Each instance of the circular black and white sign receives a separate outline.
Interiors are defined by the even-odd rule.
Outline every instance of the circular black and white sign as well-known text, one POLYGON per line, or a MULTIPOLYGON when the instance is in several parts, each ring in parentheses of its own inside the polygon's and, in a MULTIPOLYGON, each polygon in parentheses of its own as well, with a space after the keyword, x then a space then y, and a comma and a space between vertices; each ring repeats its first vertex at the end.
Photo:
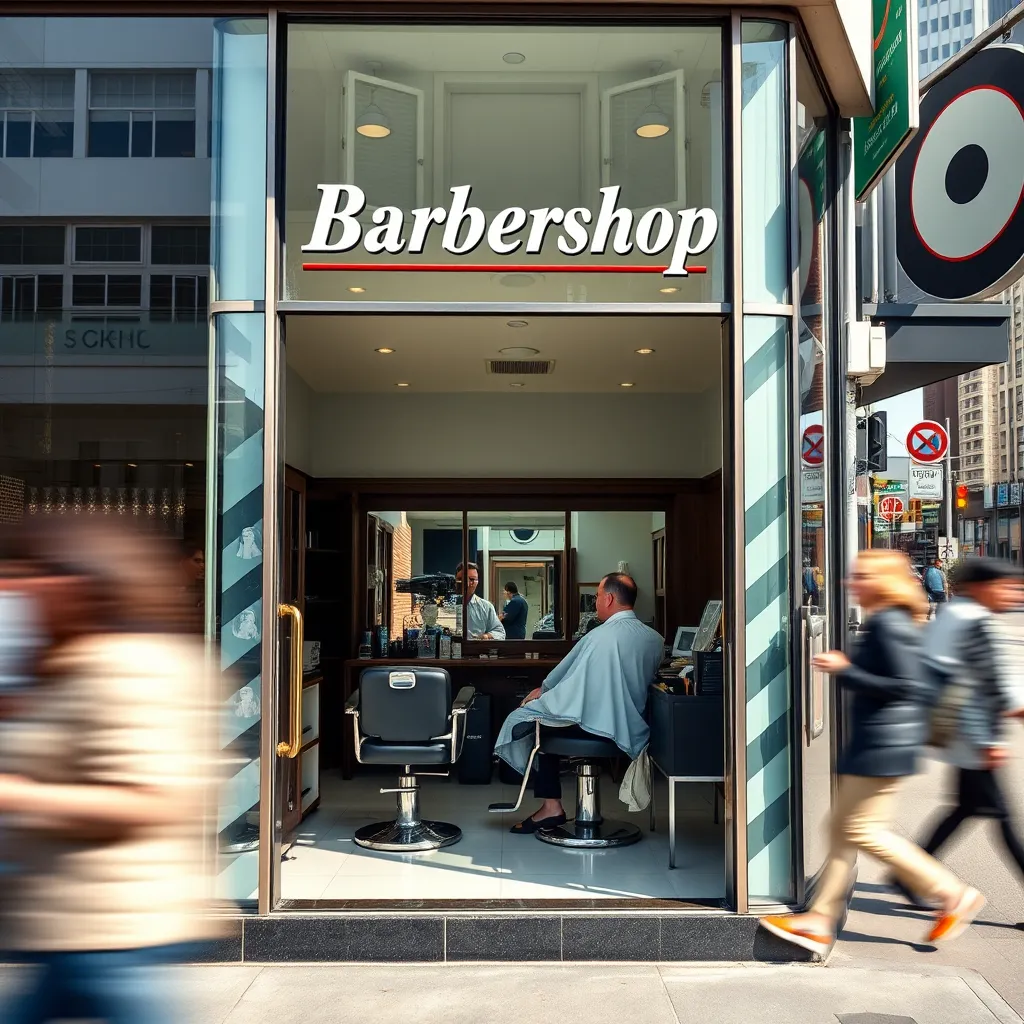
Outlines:
POLYGON ((920 130, 896 163, 896 213, 898 257, 906 275, 922 290, 942 300, 985 299, 999 293, 1024 270, 1024 52, 1014 46, 997 46, 981 51, 929 90, 921 101, 920 130))

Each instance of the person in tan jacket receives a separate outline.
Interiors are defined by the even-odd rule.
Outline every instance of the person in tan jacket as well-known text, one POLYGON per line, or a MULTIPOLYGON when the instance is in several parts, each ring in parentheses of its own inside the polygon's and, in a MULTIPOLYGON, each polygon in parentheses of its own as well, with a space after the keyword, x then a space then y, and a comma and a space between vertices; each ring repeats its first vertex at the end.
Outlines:
POLYGON ((214 935, 208 902, 213 850, 210 821, 215 742, 211 687, 202 645, 180 633, 188 612, 180 607, 173 558, 152 540, 106 524, 62 519, 57 528, 32 531, 20 549, 33 572, 19 583, 34 605, 47 640, 35 676, 13 719, 0 722, 0 816, 17 875, 4 889, 0 935, 21 959, 37 965, 26 986, 0 1014, 5 1024, 26 1024, 66 1018, 102 1019, 117 1024, 160 1024, 185 1020, 151 969, 180 957, 186 945, 214 935))

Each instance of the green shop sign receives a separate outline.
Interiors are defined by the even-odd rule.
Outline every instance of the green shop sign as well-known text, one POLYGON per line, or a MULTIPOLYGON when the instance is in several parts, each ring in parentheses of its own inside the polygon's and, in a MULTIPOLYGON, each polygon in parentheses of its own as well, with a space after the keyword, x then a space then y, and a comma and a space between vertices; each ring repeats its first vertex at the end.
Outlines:
POLYGON ((872 117, 854 118, 854 173, 857 200, 863 200, 889 168, 916 132, 919 124, 918 62, 912 34, 914 13, 905 0, 873 0, 873 63, 875 94, 875 112, 872 117))

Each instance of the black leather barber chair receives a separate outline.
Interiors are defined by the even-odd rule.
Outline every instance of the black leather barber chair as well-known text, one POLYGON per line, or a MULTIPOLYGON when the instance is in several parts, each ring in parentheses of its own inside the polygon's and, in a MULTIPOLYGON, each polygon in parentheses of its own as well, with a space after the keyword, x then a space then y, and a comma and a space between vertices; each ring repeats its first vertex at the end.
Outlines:
POLYGON ((537 753, 549 753, 574 760, 577 781, 576 816, 563 825, 537 831, 535 836, 543 842, 572 849, 589 851, 631 845, 642 838, 641 829, 632 823, 604 818, 601 811, 599 786, 602 760, 621 756, 621 751, 613 741, 587 733, 577 726, 565 727, 545 727, 537 722, 534 742, 516 804, 491 804, 489 810, 497 812, 517 811, 520 807, 537 753))
MULTIPOLYGON (((452 704, 450 674, 440 667, 372 667, 361 672, 359 688, 345 705, 345 712, 353 717, 355 753, 358 763, 403 767, 396 789, 380 789, 381 793, 397 793, 398 814, 395 820, 368 825, 356 831, 354 842, 361 847, 384 852, 418 852, 434 850, 457 843, 463 834, 455 824, 421 819, 419 812, 419 787, 412 765, 453 765, 459 758, 465 737, 464 718, 476 695, 473 687, 463 687, 452 704)), ((448 771, 419 773, 423 775, 447 775, 448 771)))

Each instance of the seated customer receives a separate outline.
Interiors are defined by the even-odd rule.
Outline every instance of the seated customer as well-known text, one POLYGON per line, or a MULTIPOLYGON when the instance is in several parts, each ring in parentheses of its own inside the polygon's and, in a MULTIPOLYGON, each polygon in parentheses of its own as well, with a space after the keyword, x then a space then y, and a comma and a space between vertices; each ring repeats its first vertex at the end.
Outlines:
MULTIPOLYGON (((476 563, 468 562, 465 573, 465 585, 468 596, 468 603, 466 609, 466 638, 474 640, 504 640, 506 636, 505 629, 498 617, 492 603, 476 595, 476 591, 479 585, 479 568, 476 563)), ((463 583, 464 573, 463 566, 460 562, 456 570, 456 578, 459 583, 463 583)))
MULTIPOLYGON (((553 727, 577 727, 584 732, 611 740, 632 759, 637 757, 648 742, 649 728, 643 716, 649 689, 664 655, 664 640, 633 613, 638 587, 629 576, 615 572, 605 577, 598 586, 596 615, 602 627, 587 634, 516 711, 506 719, 495 746, 496 753, 522 775, 526 770, 529 754, 533 746, 536 720, 553 727)), ((565 823, 566 817, 561 798, 559 757, 538 753, 535 795, 544 802, 535 814, 512 828, 514 834, 528 834, 565 823)))
POLYGON ((504 587, 506 602, 499 617, 505 630, 506 639, 515 640, 526 640, 526 629, 529 610, 528 602, 519 594, 517 583, 510 581, 504 587))

